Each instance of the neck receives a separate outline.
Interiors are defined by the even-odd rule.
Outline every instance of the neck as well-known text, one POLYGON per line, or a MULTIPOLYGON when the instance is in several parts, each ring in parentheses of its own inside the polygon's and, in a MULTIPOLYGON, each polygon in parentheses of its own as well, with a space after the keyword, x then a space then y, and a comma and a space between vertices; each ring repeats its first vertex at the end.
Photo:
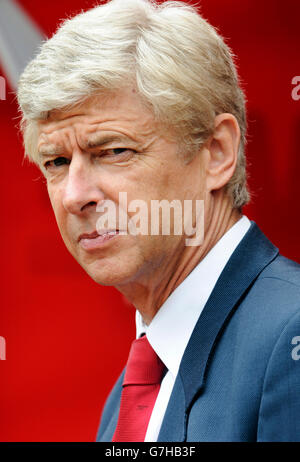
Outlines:
POLYGON ((169 296, 201 261, 223 236, 242 216, 238 210, 232 208, 230 200, 225 197, 218 198, 216 193, 216 196, 211 203, 211 207, 205 209, 205 229, 203 243, 199 246, 191 247, 183 246, 181 250, 175 252, 159 266, 155 273, 151 275, 151 279, 146 281, 135 281, 125 285, 117 287, 120 292, 138 309, 142 316, 145 323, 150 324, 153 318, 159 309, 169 296))

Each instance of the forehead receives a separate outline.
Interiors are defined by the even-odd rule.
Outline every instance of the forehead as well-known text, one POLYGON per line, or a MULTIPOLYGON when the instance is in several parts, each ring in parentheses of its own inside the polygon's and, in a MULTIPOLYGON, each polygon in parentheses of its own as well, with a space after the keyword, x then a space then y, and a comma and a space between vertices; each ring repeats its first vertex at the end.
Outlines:
POLYGON ((52 135, 62 135, 67 132, 70 128, 76 129, 80 136, 88 139, 93 138, 93 133, 103 130, 114 130, 126 134, 127 131, 134 136, 145 136, 158 130, 158 125, 155 120, 153 113, 145 104, 137 93, 132 89, 128 89, 112 93, 108 93, 94 96, 87 99, 82 103, 78 104, 67 110, 51 110, 46 121, 39 121, 39 137, 49 144, 53 144, 54 140, 52 135))

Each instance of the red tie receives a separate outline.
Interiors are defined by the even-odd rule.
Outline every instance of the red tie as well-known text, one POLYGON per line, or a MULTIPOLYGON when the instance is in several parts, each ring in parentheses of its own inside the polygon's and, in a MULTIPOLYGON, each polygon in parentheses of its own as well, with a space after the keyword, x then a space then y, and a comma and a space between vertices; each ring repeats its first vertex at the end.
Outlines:
POLYGON ((150 345, 146 337, 144 336, 133 341, 130 351, 123 383, 119 416, 112 442, 143 442, 146 434, 147 428, 151 415, 159 390, 161 381, 166 369, 164 365, 150 345))

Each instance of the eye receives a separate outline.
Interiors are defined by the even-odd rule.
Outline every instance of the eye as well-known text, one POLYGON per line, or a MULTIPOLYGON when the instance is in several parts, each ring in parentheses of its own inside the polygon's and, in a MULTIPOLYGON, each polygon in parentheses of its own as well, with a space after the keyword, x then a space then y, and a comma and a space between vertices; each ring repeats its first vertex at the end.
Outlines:
POLYGON ((138 152, 130 148, 125 148, 119 147, 117 148, 109 148, 101 150, 96 157, 98 157, 104 161, 111 162, 124 162, 130 159, 133 155, 137 153, 138 152))
POLYGON ((112 149, 113 152, 115 152, 113 153, 117 155, 123 153, 124 151, 128 151, 127 150, 126 148, 114 148, 116 149, 112 149))
POLYGON ((114 149, 109 149, 105 151, 106 155, 118 155, 122 154, 126 152, 136 152, 131 149, 125 148, 112 148, 114 149))
POLYGON ((64 157, 58 157, 50 161, 45 162, 44 166, 46 169, 50 167, 59 167, 63 165, 69 165, 71 160, 64 157))

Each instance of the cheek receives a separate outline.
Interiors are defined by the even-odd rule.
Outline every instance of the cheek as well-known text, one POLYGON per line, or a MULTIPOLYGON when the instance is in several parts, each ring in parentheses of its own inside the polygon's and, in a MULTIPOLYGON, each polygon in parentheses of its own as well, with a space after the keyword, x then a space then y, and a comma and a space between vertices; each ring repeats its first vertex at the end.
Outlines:
POLYGON ((60 230, 64 228, 64 223, 66 219, 65 208, 64 210, 62 199, 62 194, 60 190, 59 189, 55 189, 48 186, 48 193, 50 201, 58 226, 60 230))

